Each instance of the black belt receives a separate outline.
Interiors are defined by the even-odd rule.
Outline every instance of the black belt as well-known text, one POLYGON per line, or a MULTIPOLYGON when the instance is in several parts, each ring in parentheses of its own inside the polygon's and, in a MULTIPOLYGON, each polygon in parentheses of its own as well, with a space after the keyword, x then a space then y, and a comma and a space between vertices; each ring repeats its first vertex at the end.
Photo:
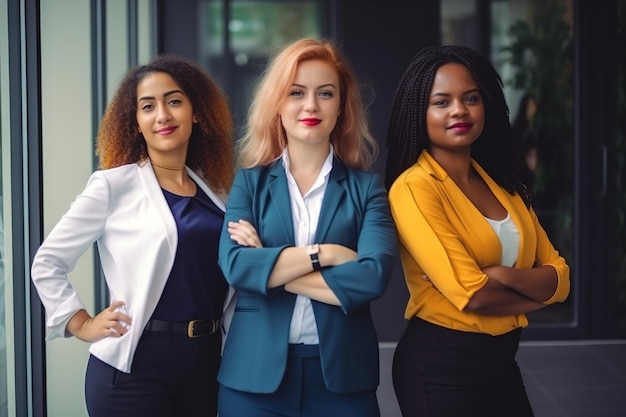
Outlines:
POLYGON ((221 321, 220 319, 215 320, 205 319, 192 320, 188 322, 172 322, 152 319, 146 324, 145 331, 156 333, 162 333, 174 335, 183 335, 189 338, 195 338, 213 335, 220 329, 221 321))

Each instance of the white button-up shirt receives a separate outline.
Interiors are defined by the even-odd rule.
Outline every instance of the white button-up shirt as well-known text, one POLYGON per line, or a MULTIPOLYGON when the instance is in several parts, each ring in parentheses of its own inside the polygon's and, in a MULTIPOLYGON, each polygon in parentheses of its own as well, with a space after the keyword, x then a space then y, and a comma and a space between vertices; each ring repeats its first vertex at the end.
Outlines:
MULTIPOLYGON (((334 152, 331 144, 330 151, 314 184, 305 194, 301 195, 297 184, 291 173, 287 149, 284 150, 282 160, 286 173, 289 191, 294 231, 295 245, 299 247, 313 244, 317 227, 323 198, 331 171, 334 152)), ((318 344, 319 340, 315 318, 310 298, 298 294, 293 311, 289 336, 289 343, 318 344)))

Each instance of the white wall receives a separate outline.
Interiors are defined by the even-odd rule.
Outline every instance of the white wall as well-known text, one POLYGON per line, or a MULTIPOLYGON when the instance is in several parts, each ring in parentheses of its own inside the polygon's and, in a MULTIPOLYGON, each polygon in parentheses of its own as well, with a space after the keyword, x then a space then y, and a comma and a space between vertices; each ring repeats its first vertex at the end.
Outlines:
MULTIPOLYGON (((95 130, 100 120, 92 120, 93 98, 92 94, 91 33, 92 28, 90 2, 82 0, 41 0, 42 129, 44 230, 46 235, 66 211, 70 204, 83 189, 89 176, 94 171, 95 130)), ((83 417, 87 415, 84 399, 84 377, 88 356, 88 344, 74 338, 66 339, 57 339, 47 342, 47 374, 48 416, 83 417)), ((127 2, 122 0, 106 2, 106 50, 107 100, 109 100, 128 67, 127 2)), ((69 278, 91 314, 95 314, 94 307, 94 254, 91 248, 81 259, 69 278)), ((150 0, 141 0, 139 4, 140 29, 139 38, 140 64, 150 59, 154 40, 150 38, 150 31, 153 24, 149 19, 154 2, 150 0)))
MULTIPOLYGON (((93 170, 94 139, 92 131, 91 43, 90 2, 79 0, 42 0, 41 5, 41 90, 43 177, 43 198, 44 236, 50 231, 85 185, 88 177, 93 170)), ((88 354, 88 344, 75 338, 50 340, 46 345, 48 416, 81 417, 87 416, 84 400, 84 375, 88 354)), ((81 259, 69 277, 89 311, 93 313, 94 296, 93 251, 89 250, 81 259)))

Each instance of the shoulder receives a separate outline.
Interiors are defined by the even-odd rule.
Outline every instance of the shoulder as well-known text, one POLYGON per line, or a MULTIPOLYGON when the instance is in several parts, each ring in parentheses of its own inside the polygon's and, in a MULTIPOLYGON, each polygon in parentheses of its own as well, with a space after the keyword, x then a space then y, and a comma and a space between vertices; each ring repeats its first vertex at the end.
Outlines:
POLYGON ((344 163, 340 160, 335 157, 333 163, 331 174, 331 179, 339 180, 346 179, 350 181, 369 183, 373 181, 381 178, 379 174, 374 171, 368 171, 349 167, 344 163))
POLYGON ((136 163, 128 164, 113 168, 98 170, 93 173, 90 177, 97 178, 101 178, 106 179, 109 181, 113 181, 126 180, 130 177, 136 177, 140 169, 149 169, 149 167, 143 166, 136 163))
POLYGON ((400 174, 393 183, 390 188, 390 193, 391 193, 404 188, 412 188, 431 187, 436 184, 442 182, 442 179, 427 166, 416 162, 400 174))
MULTIPOLYGON (((397 209, 401 207, 410 207, 414 206, 423 207, 440 207, 444 205, 450 204, 453 198, 450 194, 450 181, 448 176, 439 172, 427 163, 424 165, 420 159, 414 164, 408 168, 398 176, 391 186, 388 193, 388 198, 392 209, 397 209)), ((452 194, 454 194, 453 188, 452 186, 452 194)))
MULTIPOLYGON (((152 181, 157 182, 151 167, 143 167, 135 163, 108 169, 103 169, 93 172, 89 178, 87 185, 87 189, 98 189, 102 191, 104 186, 110 194, 116 194, 123 193, 143 187, 140 170, 146 170, 145 172, 148 176, 148 182, 152 181)), ((143 175, 145 181, 146 175, 143 175)))
POLYGON ((283 166, 278 160, 272 163, 267 165, 263 165, 247 168, 239 168, 235 175, 235 181, 239 180, 252 181, 258 182, 268 177, 285 176, 285 172, 283 166))

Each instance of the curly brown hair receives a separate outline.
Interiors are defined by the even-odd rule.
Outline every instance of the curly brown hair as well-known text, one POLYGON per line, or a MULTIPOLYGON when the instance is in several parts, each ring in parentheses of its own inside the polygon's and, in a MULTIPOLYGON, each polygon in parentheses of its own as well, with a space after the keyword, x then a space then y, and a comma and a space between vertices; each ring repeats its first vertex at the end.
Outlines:
POLYGON ((138 84, 149 74, 160 72, 170 75, 189 98, 198 121, 193 128, 185 164, 194 170, 200 170, 208 184, 216 191, 225 192, 229 190, 234 176, 234 163, 233 122, 226 96, 213 79, 204 72, 200 67, 184 58, 174 55, 164 54, 157 57, 149 63, 131 69, 121 82, 102 118, 97 137, 96 154, 99 158, 99 168, 106 169, 132 163, 140 163, 148 160, 146 143, 139 129, 136 117, 138 84))

